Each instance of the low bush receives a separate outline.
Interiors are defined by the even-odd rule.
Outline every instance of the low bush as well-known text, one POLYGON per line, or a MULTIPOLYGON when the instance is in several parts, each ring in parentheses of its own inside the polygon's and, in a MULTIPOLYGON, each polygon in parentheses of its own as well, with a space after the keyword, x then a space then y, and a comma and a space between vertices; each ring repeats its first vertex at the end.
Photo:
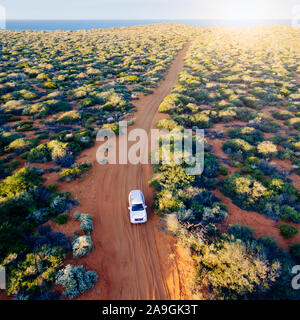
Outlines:
POLYGON ((69 218, 70 217, 66 214, 60 214, 62 215, 58 215, 54 220, 54 222, 58 223, 60 225, 67 223, 67 222, 69 218))
POLYGON ((256 144, 264 140, 263 134, 261 133, 262 132, 251 127, 242 127, 244 128, 239 128, 229 129, 227 132, 228 136, 232 139, 241 139, 249 143, 250 144, 256 144))
POLYGON ((191 126, 195 126, 202 129, 210 128, 212 125, 211 120, 207 113, 205 112, 199 112, 201 113, 196 113, 190 116, 189 119, 191 122, 191 126))
POLYGON ((24 121, 20 122, 16 128, 16 131, 23 132, 27 131, 31 131, 34 130, 33 123, 32 121, 24 121))
POLYGON ((260 114, 254 119, 249 121, 249 124, 250 126, 260 130, 263 132, 269 133, 271 132, 275 132, 281 127, 280 123, 273 121, 269 118, 262 117, 265 116, 260 114))
POLYGON ((56 184, 51 184, 46 187, 46 188, 53 193, 56 193, 58 190, 58 185, 56 184))
POLYGON ((50 227, 50 232, 48 229, 40 230, 38 230, 43 232, 40 237, 31 237, 29 240, 32 247, 38 247, 42 246, 47 245, 51 247, 60 247, 64 253, 71 250, 70 239, 64 234, 60 232, 52 232, 50 227))
POLYGON ((50 161, 51 159, 50 151, 49 150, 45 144, 42 144, 30 150, 27 157, 27 160, 32 163, 46 163, 50 161))
POLYGON ((47 104, 40 102, 36 103, 35 103, 31 105, 30 105, 24 109, 22 113, 25 115, 33 116, 35 118, 47 115, 49 112, 49 108, 47 105, 47 104))
POLYGON ((72 247, 73 255, 75 258, 79 258, 84 256, 88 254, 93 248, 93 246, 92 241, 90 236, 79 236, 79 237, 75 239, 72 243, 72 247))
POLYGON ((235 203, 236 203, 244 209, 248 210, 251 209, 257 209, 257 201, 265 196, 267 189, 260 183, 252 178, 248 176, 241 176, 235 173, 235 175, 225 178, 223 183, 222 192, 227 196, 233 199, 235 203))
POLYGON ((71 124, 75 122, 80 120, 81 118, 81 117, 78 111, 72 110, 73 111, 68 111, 62 114, 57 120, 59 123, 66 124, 71 124))
POLYGON ((283 237, 289 239, 287 238, 291 238, 295 236, 299 232, 297 228, 293 226, 286 224, 281 224, 280 227, 280 232, 283 237))
POLYGON ((24 152, 29 150, 34 146, 35 142, 33 139, 30 139, 20 138, 15 140, 8 145, 6 149, 8 151, 13 151, 18 154, 24 153, 24 152))
POLYGON ((171 119, 162 119, 157 123, 157 127, 160 128, 165 129, 171 131, 175 129, 182 130, 180 129, 184 129, 183 128, 177 124, 177 122, 171 119))
POLYGON ((0 197, 1 201, 10 199, 25 192, 34 187, 40 184, 41 179, 39 174, 35 168, 31 167, 28 167, 17 170, 13 175, 8 177, 0 182, 0 197))
POLYGON ((111 130, 117 135, 121 134, 120 133, 119 129, 120 130, 118 123, 117 125, 117 123, 114 123, 110 124, 104 124, 102 127, 102 129, 107 130, 111 130))
POLYGON ((48 81, 44 83, 44 87, 48 89, 56 89, 57 87, 56 83, 54 82, 48 81))
POLYGON ((89 171, 91 164, 92 163, 88 162, 86 163, 73 165, 70 169, 66 169, 62 170, 59 174, 59 179, 62 180, 69 182, 77 178, 78 178, 82 177, 85 172, 89 171))
POLYGON ((217 299, 244 299, 254 294, 258 295, 268 291, 278 277, 280 270, 280 264, 277 262, 271 263, 258 253, 245 246, 240 240, 234 242, 222 241, 215 243, 205 245, 198 256, 198 270, 199 282, 202 287, 210 289, 217 299))
POLYGON ((231 224, 228 233, 232 235, 237 239, 240 239, 244 241, 247 241, 253 237, 253 234, 255 230, 252 228, 251 227, 238 224, 231 224))
POLYGON ((258 154, 263 156, 265 157, 269 157, 274 156, 277 152, 277 147, 272 142, 268 141, 263 141, 257 146, 257 150, 258 154))
POLYGON ((67 168, 71 166, 75 163, 76 159, 75 159, 74 155, 68 152, 63 156, 54 158, 56 159, 54 160, 57 165, 59 165, 64 168, 67 168))
POLYGON ((248 156, 252 154, 254 151, 254 147, 244 140, 240 139, 233 139, 225 142, 222 147, 222 150, 227 153, 237 152, 241 152, 244 156, 248 156))
POLYGON ((50 196, 47 200, 47 206, 49 211, 50 209, 49 215, 51 212, 51 216, 56 216, 61 213, 70 209, 73 204, 76 204, 76 201, 72 200, 70 197, 70 193, 66 192, 64 193, 55 193, 50 196))
POLYGON ((300 212, 297 211, 293 208, 287 205, 285 205, 281 207, 281 212, 280 217, 282 220, 291 222, 296 223, 300 223, 300 212))
POLYGON ((18 254, 13 254, 5 259, 7 262, 2 263, 6 266, 9 278, 7 291, 8 295, 24 295, 28 297, 27 299, 31 298, 36 294, 45 291, 45 289, 49 289, 54 281, 57 270, 63 265, 64 256, 59 248, 51 248, 48 246, 43 246, 34 252, 27 254, 24 260, 18 260, 18 254))
POLYGON ((228 175, 228 169, 226 167, 222 166, 220 166, 220 175, 224 176, 228 175))
POLYGON ((274 237, 268 236, 261 236, 258 241, 260 242, 258 243, 261 243, 266 247, 270 249, 273 249, 274 250, 278 248, 278 243, 274 237))
POLYGON ((178 199, 174 198, 172 192, 166 189, 156 194, 155 199, 153 205, 153 210, 154 208, 156 214, 161 215, 167 213, 176 212, 179 208, 181 204, 181 203, 178 199))
POLYGON ((67 155, 67 150, 68 144, 57 140, 51 140, 51 141, 47 143, 47 147, 50 151, 52 160, 54 160, 62 158, 67 155))
POLYGON ((287 120, 293 117, 293 113, 290 112, 285 110, 276 110, 276 111, 272 113, 272 116, 277 119, 280 120, 287 120))
POLYGON ((93 229, 93 227, 92 216, 89 214, 81 213, 78 219, 79 219, 80 223, 80 229, 84 232, 89 234, 92 233, 93 229))
POLYGON ((288 125, 293 128, 296 129, 300 128, 300 117, 294 117, 296 118, 292 118, 288 120, 288 125))
POLYGON ((159 108, 159 112, 170 112, 175 109, 177 108, 175 107, 182 105, 182 103, 180 99, 181 95, 179 94, 171 94, 166 97, 165 97, 163 101, 160 105, 159 108))
POLYGON ((233 120, 237 115, 237 113, 233 110, 230 108, 227 109, 219 111, 218 115, 221 121, 227 122, 233 120))
POLYGON ((218 205, 216 204, 217 205, 213 205, 213 207, 204 207, 201 222, 205 224, 214 223, 219 223, 223 221, 224 219, 228 217, 228 215, 227 211, 226 211, 218 205))
POLYGON ((84 292, 91 289, 94 285, 97 282, 98 278, 97 274, 93 271, 90 270, 86 272, 83 266, 78 266, 68 265, 63 269, 58 271, 56 278, 56 285, 62 285, 65 289, 63 295, 67 296, 72 299, 77 297, 84 292))

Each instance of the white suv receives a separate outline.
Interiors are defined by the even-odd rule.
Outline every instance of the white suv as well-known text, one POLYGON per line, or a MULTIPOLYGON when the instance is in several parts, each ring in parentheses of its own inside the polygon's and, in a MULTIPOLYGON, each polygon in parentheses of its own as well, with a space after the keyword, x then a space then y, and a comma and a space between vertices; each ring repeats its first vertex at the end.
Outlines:
POLYGON ((134 224, 147 222, 147 214, 146 209, 147 207, 145 203, 144 196, 141 190, 132 190, 129 194, 129 202, 130 218, 130 222, 134 224))

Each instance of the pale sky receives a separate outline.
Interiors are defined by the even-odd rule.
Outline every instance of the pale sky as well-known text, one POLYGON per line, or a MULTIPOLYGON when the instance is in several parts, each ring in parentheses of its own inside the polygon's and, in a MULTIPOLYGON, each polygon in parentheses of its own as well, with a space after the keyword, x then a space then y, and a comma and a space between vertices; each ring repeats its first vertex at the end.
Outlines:
POLYGON ((7 19, 93 19, 97 20, 106 19, 269 19, 290 19, 293 15, 293 9, 296 5, 300 6, 300 0, 0 0, 0 6, 5 7, 7 19))

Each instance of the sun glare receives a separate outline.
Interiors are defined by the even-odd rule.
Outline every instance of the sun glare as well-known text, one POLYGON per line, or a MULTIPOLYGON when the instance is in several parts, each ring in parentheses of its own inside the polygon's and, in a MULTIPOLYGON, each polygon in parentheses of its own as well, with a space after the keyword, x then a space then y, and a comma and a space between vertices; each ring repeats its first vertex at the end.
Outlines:
POLYGON ((263 19, 270 18, 274 17, 274 13, 275 9, 270 5, 257 1, 246 1, 228 0, 230 1, 224 1, 221 5, 219 14, 218 14, 221 19, 232 20, 257 19, 263 19))

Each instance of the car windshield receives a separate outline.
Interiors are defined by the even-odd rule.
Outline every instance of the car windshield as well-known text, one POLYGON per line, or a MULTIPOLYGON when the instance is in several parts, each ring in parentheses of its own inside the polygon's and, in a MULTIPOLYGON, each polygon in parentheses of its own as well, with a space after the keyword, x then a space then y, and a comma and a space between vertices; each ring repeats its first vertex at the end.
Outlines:
POLYGON ((143 204, 133 204, 132 207, 132 211, 139 211, 144 210, 143 204))

